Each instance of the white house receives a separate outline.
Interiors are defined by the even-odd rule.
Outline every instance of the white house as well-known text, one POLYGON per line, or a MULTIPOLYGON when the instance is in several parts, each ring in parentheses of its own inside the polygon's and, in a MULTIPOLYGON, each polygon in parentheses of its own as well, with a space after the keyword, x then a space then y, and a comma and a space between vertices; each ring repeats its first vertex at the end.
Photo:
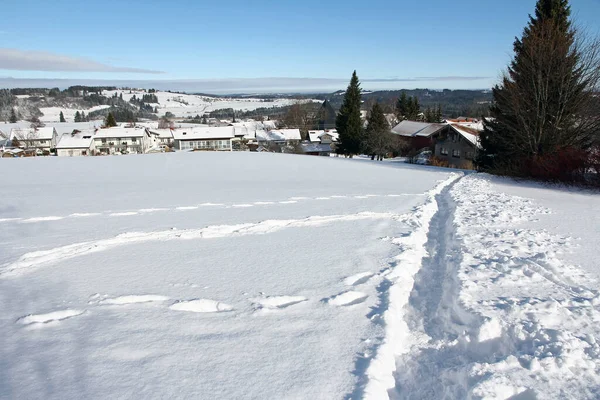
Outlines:
POLYGON ((76 130, 71 133, 66 133, 61 136, 56 147, 57 155, 60 156, 70 157, 77 156, 87 156, 92 155, 95 149, 95 143, 94 138, 95 130, 91 130, 82 132, 76 130))
POLYGON ((151 135, 151 139, 154 147, 167 146, 174 142, 173 133, 173 129, 169 128, 165 129, 161 129, 155 128, 157 129, 149 128, 149 134, 151 135))
POLYGON ((46 153, 48 154, 55 151, 57 140, 57 133, 55 127, 41 127, 37 128, 12 128, 9 140, 14 141, 16 138, 21 148, 31 149, 35 149, 37 153, 46 153))
POLYGON ((309 138, 309 142, 317 144, 330 144, 338 141, 339 136, 337 130, 312 130, 308 132, 309 138))
POLYGON ((97 130, 93 138, 96 151, 102 154, 130 154, 134 153, 141 154, 145 153, 152 145, 149 132, 147 128, 139 127, 112 127, 97 130))
POLYGON ((281 130, 257 131, 256 134, 256 138, 259 145, 265 145, 271 143, 282 145, 288 145, 298 143, 301 141, 301 135, 299 129, 279 129, 281 130))
POLYGON ((182 128, 172 130, 175 147, 181 150, 205 150, 228 151, 232 151, 232 141, 235 137, 235 128, 231 126, 224 127, 204 127, 182 128))

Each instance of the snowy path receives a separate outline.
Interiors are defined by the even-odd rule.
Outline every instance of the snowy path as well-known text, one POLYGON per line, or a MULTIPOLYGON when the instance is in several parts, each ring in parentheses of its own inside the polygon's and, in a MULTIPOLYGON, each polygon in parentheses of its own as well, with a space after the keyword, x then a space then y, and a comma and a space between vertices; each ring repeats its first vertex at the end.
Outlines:
POLYGON ((424 259, 408 302, 402 313, 411 333, 405 338, 411 349, 397 358, 395 368, 395 388, 387 394, 393 399, 471 398, 494 399, 556 399, 565 398, 594 399, 600 394, 600 348, 596 340, 600 334, 600 300, 596 282, 578 268, 561 262, 561 254, 569 250, 571 239, 525 228, 539 216, 552 211, 536 206, 531 200, 496 192, 484 177, 470 175, 437 196, 439 210, 432 221, 427 243, 428 257, 424 259))

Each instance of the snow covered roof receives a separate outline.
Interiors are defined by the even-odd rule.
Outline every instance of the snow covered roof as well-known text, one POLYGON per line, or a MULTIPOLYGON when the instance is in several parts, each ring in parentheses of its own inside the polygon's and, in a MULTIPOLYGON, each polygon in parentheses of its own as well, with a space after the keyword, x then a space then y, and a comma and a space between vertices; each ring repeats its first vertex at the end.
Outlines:
POLYGON ((123 138, 138 137, 142 137, 146 135, 147 129, 140 127, 127 128, 123 127, 113 127, 100 129, 96 132, 95 138, 123 138))
POLYGON ((173 133, 171 129, 149 129, 149 132, 156 135, 160 138, 165 138, 172 139, 173 137, 173 133))
POLYGON ((257 131, 256 134, 256 139, 260 141, 271 141, 275 142, 279 141, 283 142, 287 140, 286 139, 284 135, 277 131, 273 130, 274 131, 257 131))
POLYGON ((100 128, 103 122, 104 121, 88 121, 90 122, 67 123, 46 123, 46 126, 51 126, 55 128, 59 136, 66 133, 71 133, 75 130, 82 131, 86 131, 92 129, 100 128))
POLYGON ((310 142, 317 143, 321 141, 321 139, 324 135, 328 135, 331 136, 333 141, 337 141, 339 139, 339 135, 337 131, 338 130, 310 130, 312 131, 308 131, 309 139, 310 142))
POLYGON ((84 148, 88 148, 92 145, 94 131, 84 131, 86 132, 70 133, 72 134, 66 133, 61 136, 57 145, 57 149, 65 149, 84 148))
POLYGON ((280 129, 278 130, 272 130, 269 132, 273 135, 275 135, 284 138, 282 139, 288 141, 291 140, 301 140, 301 136, 300 131, 299 129, 280 129))
POLYGON ((12 128, 10 136, 11 139, 15 137, 20 140, 27 140, 31 139, 36 140, 51 140, 56 131, 53 127, 42 127, 38 128, 12 128))
POLYGON ((322 130, 310 130, 308 131, 309 141, 312 142, 320 142, 320 136, 326 131, 322 130))
POLYGON ((480 148, 479 135, 480 131, 471 127, 465 126, 461 124, 450 124, 450 127, 458 133, 464 138, 475 146, 480 148))
POLYGON ((392 133, 402 136, 409 137, 428 137, 438 132, 443 129, 447 125, 443 124, 411 121, 406 120, 401 122, 392 129, 392 133))
POLYGON ((227 126, 225 127, 195 127, 190 129, 184 128, 175 129, 172 131, 174 139, 178 140, 211 139, 229 139, 234 138, 234 126, 227 126))

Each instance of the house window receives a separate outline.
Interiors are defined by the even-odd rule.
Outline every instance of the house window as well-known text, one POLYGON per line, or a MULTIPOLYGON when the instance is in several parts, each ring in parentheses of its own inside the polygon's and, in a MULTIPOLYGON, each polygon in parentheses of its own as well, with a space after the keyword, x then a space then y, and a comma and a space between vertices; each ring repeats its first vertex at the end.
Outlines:
POLYGON ((469 151, 467 152, 466 153, 465 158, 471 160, 474 158, 474 152, 470 151, 469 151))
POLYGON ((136 143, 137 141, 137 139, 135 138, 133 138, 131 139, 132 143, 136 143))
POLYGON ((104 145, 107 141, 106 139, 102 139, 101 141, 104 145))
POLYGON ((460 150, 456 149, 455 148, 452 152, 452 156, 456 158, 460 158, 460 150))
POLYGON ((447 156, 448 154, 448 149, 444 147, 441 147, 440 152, 441 155, 447 156))
POLYGON ((46 144, 46 140, 40 140, 39 143, 42 144, 46 144))

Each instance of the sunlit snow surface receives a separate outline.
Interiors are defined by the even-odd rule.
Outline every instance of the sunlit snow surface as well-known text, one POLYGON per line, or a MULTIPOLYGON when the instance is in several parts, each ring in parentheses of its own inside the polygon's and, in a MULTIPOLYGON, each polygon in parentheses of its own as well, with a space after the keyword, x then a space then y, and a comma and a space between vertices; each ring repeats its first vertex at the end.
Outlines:
POLYGON ((599 235, 591 212, 599 198, 592 194, 517 184, 486 176, 387 162, 257 153, 175 153, 116 157, 0 159, 3 175, 0 215, 0 398, 57 399, 104 398, 225 398, 229 399, 460 398, 595 398, 598 394, 598 321, 597 264, 590 255, 599 235), (575 201, 588 218, 577 217, 568 204, 575 201), (570 220, 562 233, 560 219, 570 220))

